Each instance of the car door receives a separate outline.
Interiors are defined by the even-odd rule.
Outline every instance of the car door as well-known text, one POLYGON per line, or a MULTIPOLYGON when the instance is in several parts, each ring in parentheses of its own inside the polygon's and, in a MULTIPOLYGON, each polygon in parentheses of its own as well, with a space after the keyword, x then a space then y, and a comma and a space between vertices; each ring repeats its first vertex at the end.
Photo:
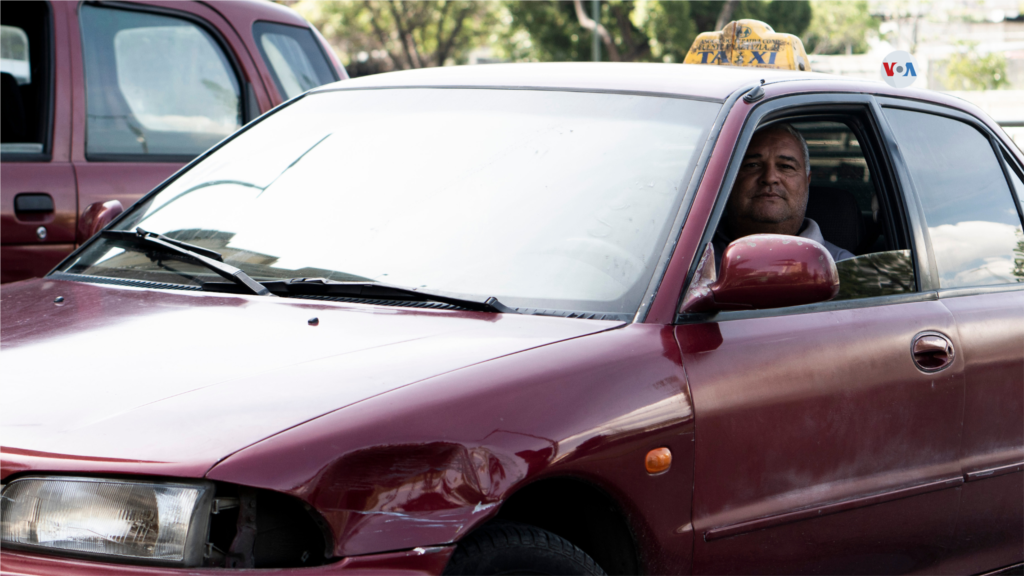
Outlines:
POLYGON ((965 361, 965 413, 960 459, 964 480, 955 540, 955 562, 948 567, 951 572, 982 572, 1024 561, 1024 365, 1024 232, 1019 194, 1024 192, 1020 167, 1001 147, 994 134, 974 118, 955 110, 895 99, 884 99, 883 111, 892 129, 920 204, 934 257, 940 301, 951 311, 956 321, 965 361))
MULTIPOLYGON (((769 100, 750 113, 719 192, 716 208, 705 231, 704 246, 711 240, 754 126, 766 121, 799 119, 801 113, 835 112, 856 126, 890 231, 885 252, 860 254, 870 260, 880 257, 901 261, 911 290, 895 292, 876 280, 877 294, 861 290, 838 301, 764 311, 720 312, 712 316, 680 315, 676 332, 694 404, 695 440, 693 528, 695 534, 694 573, 723 574, 777 573, 862 574, 926 571, 948 558, 963 481, 958 460, 964 402, 964 361, 961 355, 938 361, 920 343, 941 341, 956 350, 961 347, 953 315, 936 297, 927 249, 916 211, 907 208, 905 184, 896 176, 891 156, 892 140, 870 95, 808 95, 769 100)), ((747 114, 741 106, 734 114, 747 114)))
POLYGON ((71 116, 70 111, 71 89, 66 31, 68 12, 68 3, 21 2, 4 4, 2 19, 4 40, 2 102, 3 135, 0 150, 2 158, 2 185, 0 189, 0 233, 1 255, 0 282, 8 282, 45 274, 74 247, 77 206, 75 175, 70 159, 71 116))
POLYGON ((125 208, 214 144, 233 133, 248 120, 259 115, 261 101, 266 108, 271 102, 246 49, 223 17, 199 2, 107 5, 88 3, 79 4, 72 32, 72 57, 78 61, 75 79, 75 136, 72 149, 82 211, 92 203, 118 200, 125 208))

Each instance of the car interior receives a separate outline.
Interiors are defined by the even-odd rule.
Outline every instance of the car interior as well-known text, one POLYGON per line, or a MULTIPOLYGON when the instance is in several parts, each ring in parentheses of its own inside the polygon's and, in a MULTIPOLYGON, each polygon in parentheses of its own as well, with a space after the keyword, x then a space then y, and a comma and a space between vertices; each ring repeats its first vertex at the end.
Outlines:
POLYGON ((50 76, 49 23, 48 4, 41 2, 18 2, 6 4, 0 17, 0 44, 2 48, 2 66, 0 70, 0 102, 2 106, 0 130, 0 150, 4 153, 40 154, 44 152, 48 133, 50 100, 50 76))
POLYGON ((856 136, 847 125, 833 121, 797 122, 792 124, 806 139, 811 157, 811 183, 806 216, 816 221, 829 241, 857 255, 886 249, 885 236, 877 220, 878 212, 873 206, 879 206, 871 173, 856 136))
POLYGON ((890 295, 917 291, 913 261, 901 213, 896 202, 895 185, 885 178, 878 146, 872 144, 865 120, 861 115, 796 118, 791 123, 807 140, 811 161, 810 189, 806 216, 817 222, 825 239, 855 254, 856 258, 837 263, 840 280, 840 293, 832 300, 840 300, 890 295))

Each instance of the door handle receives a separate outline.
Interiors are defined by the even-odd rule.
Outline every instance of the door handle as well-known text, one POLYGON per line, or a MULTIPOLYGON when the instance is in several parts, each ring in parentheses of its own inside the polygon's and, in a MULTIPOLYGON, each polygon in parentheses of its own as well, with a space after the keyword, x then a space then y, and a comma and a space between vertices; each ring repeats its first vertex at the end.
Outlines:
POLYGON ((43 193, 22 193, 15 196, 14 202, 15 206, 15 212, 17 217, 43 214, 54 213, 54 203, 52 198, 49 194, 43 193))
POLYGON ((951 341, 943 334, 936 332, 929 331, 917 334, 914 338, 912 346, 912 354, 915 365, 922 371, 928 373, 937 372, 951 365, 955 356, 954 348, 951 341))

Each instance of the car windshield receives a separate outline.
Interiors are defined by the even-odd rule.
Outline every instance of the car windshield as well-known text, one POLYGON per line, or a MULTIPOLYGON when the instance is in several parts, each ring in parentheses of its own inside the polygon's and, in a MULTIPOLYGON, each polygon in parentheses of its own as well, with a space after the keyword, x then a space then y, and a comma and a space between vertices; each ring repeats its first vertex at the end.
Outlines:
MULTIPOLYGON (((720 104, 672 97, 534 90, 414 88, 315 92, 272 114, 176 178, 160 192, 137 204, 114 228, 124 230, 142 229, 219 252, 225 261, 259 281, 295 277, 372 281, 477 299, 496 297, 507 305, 523 309, 635 313, 649 285, 683 195, 720 104)), ((60 268, 62 272, 190 285, 219 279, 208 268, 128 249, 105 238, 98 238, 60 268)))

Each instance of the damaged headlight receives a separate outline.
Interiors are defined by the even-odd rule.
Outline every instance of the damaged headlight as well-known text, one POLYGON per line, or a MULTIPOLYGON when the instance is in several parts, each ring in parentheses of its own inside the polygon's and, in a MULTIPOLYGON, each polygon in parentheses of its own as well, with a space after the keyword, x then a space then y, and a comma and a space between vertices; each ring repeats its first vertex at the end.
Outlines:
POLYGON ((142 481, 71 477, 24 477, 12 481, 3 488, 0 541, 4 547, 42 550, 74 555, 106 557, 168 565, 195 566, 201 563, 214 490, 211 483, 142 481))

